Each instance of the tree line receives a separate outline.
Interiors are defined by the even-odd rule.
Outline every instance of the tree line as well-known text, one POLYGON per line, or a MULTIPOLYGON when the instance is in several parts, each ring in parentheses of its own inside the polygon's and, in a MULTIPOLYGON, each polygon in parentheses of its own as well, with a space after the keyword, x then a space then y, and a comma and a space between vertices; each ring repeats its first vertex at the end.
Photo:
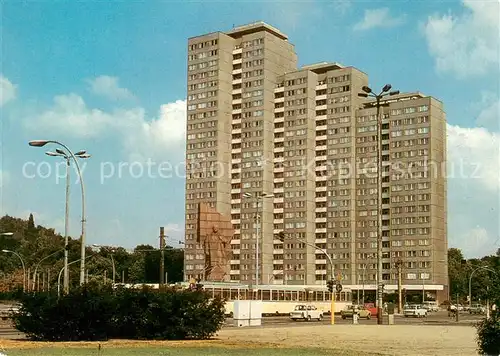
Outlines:
MULTIPOLYGON (((32 290, 34 284, 36 290, 44 290, 57 285, 58 276, 64 265, 64 237, 60 234, 56 233, 54 229, 35 224, 34 218, 31 213, 27 220, 6 215, 0 218, 0 233, 12 232, 12 235, 0 234, 0 251, 10 251, 0 253, 0 292, 10 291, 23 286, 23 271, 19 255, 23 260, 28 277, 26 282, 32 290), (37 269, 36 280, 33 272, 37 269)), ((158 283, 160 279, 160 249, 153 246, 140 244, 135 247, 133 251, 128 251, 122 247, 87 247, 86 254, 86 272, 88 276, 88 281, 111 282, 113 275, 113 260, 115 268, 115 283, 158 283)), ((164 265, 168 283, 175 283, 183 280, 183 265, 184 253, 183 249, 167 246, 164 252, 164 265)), ((70 237, 68 245, 68 262, 80 260, 80 244, 79 239, 70 237)), ((69 266, 70 286, 74 287, 79 284, 79 261, 69 266)))

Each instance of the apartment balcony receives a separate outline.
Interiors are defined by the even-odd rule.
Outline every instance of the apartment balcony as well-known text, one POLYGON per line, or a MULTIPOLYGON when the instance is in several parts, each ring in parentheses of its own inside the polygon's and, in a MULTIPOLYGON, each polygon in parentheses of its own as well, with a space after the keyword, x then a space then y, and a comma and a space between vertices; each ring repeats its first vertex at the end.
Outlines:
POLYGON ((240 138, 235 138, 231 140, 232 145, 233 144, 237 144, 242 142, 242 139, 240 138))
POLYGON ((284 90, 284 86, 279 86, 274 89, 274 93, 276 93, 283 92, 284 90))
POLYGON ((239 188, 235 188, 237 189, 231 189, 231 194, 237 194, 241 193, 242 190, 239 188))
POLYGON ((284 223, 284 219, 274 219, 274 223, 277 224, 282 224, 284 223))
POLYGON ((321 95, 316 95, 316 101, 327 100, 327 95, 325 94, 321 95))
POLYGON ((241 183, 241 178, 232 178, 231 181, 232 184, 237 184, 241 183))
POLYGON ((316 141, 321 141, 325 140, 326 142, 327 138, 327 135, 323 135, 319 136, 316 136, 316 141))
POLYGON ((273 140, 276 142, 284 142, 284 137, 277 137, 273 140))
POLYGON ((242 69, 240 68, 238 69, 236 69, 232 70, 232 75, 242 74, 240 73, 242 73, 242 69))
POLYGON ((317 275, 325 275, 327 274, 327 270, 326 269, 324 270, 316 270, 315 273, 317 275))
POLYGON ((275 98, 274 101, 274 103, 282 103, 286 100, 283 100, 286 98, 282 97, 278 97, 280 98, 275 98))
POLYGON ((240 118, 238 119, 232 119, 232 124, 240 124, 242 123, 242 119, 240 118))
POLYGON ((328 178, 325 174, 325 176, 318 176, 316 177, 316 181, 320 182, 321 181, 327 181, 327 177, 328 178))
MULTIPOLYGON (((280 255, 284 254, 284 249, 273 249, 273 254, 280 254, 280 255)), ((281 265, 283 261, 284 260, 278 260, 275 262, 280 261, 281 261, 281 265)))
POLYGON ((242 84, 242 79, 240 78, 238 79, 233 79, 232 82, 233 85, 242 84))
POLYGON ((316 168, 315 166, 315 171, 317 172, 326 171, 327 169, 327 167, 325 166, 317 166, 316 168))
POLYGON ((327 159, 327 155, 325 155, 317 156, 319 155, 315 156, 315 161, 326 161, 327 159))
POLYGON ((284 193, 284 187, 280 187, 278 188, 274 188, 274 193, 284 193))
POLYGON ((242 47, 238 46, 239 47, 235 47, 232 52, 233 55, 240 54, 242 54, 242 47))
POLYGON ((284 122, 284 117, 275 117, 274 120, 275 123, 279 123, 284 122))
POLYGON ((276 127, 278 128, 274 128, 274 132, 276 133, 280 133, 285 131, 285 128, 283 127, 276 127))
POLYGON ((322 131, 322 130, 326 131, 327 129, 327 125, 323 125, 319 126, 316 126, 316 131, 322 131))
POLYGON ((241 163, 242 159, 240 158, 232 158, 231 161, 232 164, 237 164, 241 163))
POLYGON ((231 199, 231 204, 239 204, 241 203, 241 199, 231 199))
MULTIPOLYGON (((321 208, 317 208, 316 207, 315 212, 321 213, 322 212, 327 212, 328 207, 327 209, 327 207, 319 207, 321 208)), ((326 187, 321 187, 324 188, 326 189, 326 187)))
POLYGON ((284 167, 282 166, 280 167, 278 167, 274 168, 274 172, 277 173, 283 173, 284 171, 284 167))
MULTIPOLYGON (((325 192, 327 191, 327 187, 325 186, 323 187, 316 187, 315 190, 317 192, 325 192)), ((325 208, 316 208, 316 211, 320 211, 317 209, 327 209, 325 208)))
POLYGON ((231 209, 231 214, 238 214, 242 211, 238 208, 234 208, 236 209, 231 209))
MULTIPOLYGON (((233 225, 238 224, 241 222, 241 219, 232 219, 231 222, 233 225)), ((234 212, 232 211, 231 211, 232 213, 234 212)))
MULTIPOLYGON (((233 154, 241 153, 241 148, 232 148, 231 151, 232 155, 233 154)), ((238 172, 237 170, 236 172, 238 172)))
POLYGON ((234 134, 241 134, 242 130, 241 128, 236 128, 238 129, 233 129, 232 132, 234 134))
POLYGON ((315 222, 318 223, 325 223, 327 222, 327 218, 326 217, 324 218, 315 218, 315 222))
POLYGON ((316 197, 315 200, 317 202, 325 202, 327 201, 327 197, 325 196, 323 197, 316 197))
POLYGON ((232 104, 234 105, 238 104, 242 104, 242 99, 240 98, 238 99, 232 99, 232 104))
POLYGON ((238 275, 240 274, 240 270, 230 270, 230 275, 238 275))
MULTIPOLYGON (((242 113, 242 109, 241 108, 239 109, 233 109, 232 112, 233 116, 235 114, 240 114, 242 113)), ((234 119, 233 122, 234 124, 234 119)))
POLYGON ((322 90, 326 90, 327 89, 327 85, 326 83, 324 84, 320 84, 316 86, 316 91, 322 90))
POLYGON ((240 89, 233 89, 232 91, 232 95, 236 95, 240 94, 241 96, 242 92, 242 88, 238 88, 240 89))
POLYGON ((315 231, 315 233, 327 233, 327 228, 316 228, 315 231))
POLYGON ((315 147, 316 152, 317 151, 320 151, 327 150, 327 145, 323 145, 319 146, 319 145, 315 147))
POLYGON ((239 59, 233 59, 232 64, 235 65, 242 64, 242 58, 237 58, 239 59))
POLYGON ((284 112, 284 107, 280 107, 278 108, 274 108, 274 113, 277 113, 284 112))
POLYGON ((316 111, 328 110, 327 109, 327 105, 319 105, 321 106, 316 106, 316 109, 315 107, 316 111))
POLYGON ((284 198, 280 197, 282 198, 274 198, 274 203, 282 203, 284 202, 284 198))
POLYGON ((280 178, 274 178, 274 182, 277 183, 283 183, 284 181, 284 177, 280 178))
POLYGON ((280 213, 284 213, 284 208, 275 208, 274 210, 273 208, 273 213, 276 214, 280 213))
POLYGON ((327 115, 316 115, 315 119, 316 121, 325 120, 327 119, 327 115))
POLYGON ((327 264, 327 260, 326 258, 324 259, 317 259, 315 260, 315 264, 327 264))

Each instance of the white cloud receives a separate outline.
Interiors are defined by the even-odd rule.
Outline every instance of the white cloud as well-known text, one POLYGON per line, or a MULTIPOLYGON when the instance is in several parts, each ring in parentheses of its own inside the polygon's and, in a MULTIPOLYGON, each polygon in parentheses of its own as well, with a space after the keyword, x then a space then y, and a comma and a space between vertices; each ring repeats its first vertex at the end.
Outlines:
POLYGON ((448 125, 447 129, 448 171, 448 177, 454 179, 467 179, 470 185, 477 182, 480 187, 488 191, 497 192, 500 188, 500 134, 491 132, 483 128, 465 128, 458 126, 448 125))
POLYGON ((387 28, 399 26, 405 22, 405 16, 403 15, 395 17, 391 17, 389 8, 381 8, 377 9, 368 9, 364 11, 364 18, 359 22, 355 24, 353 30, 358 31, 367 30, 375 28, 387 28))
POLYGON ((0 108, 8 102, 13 100, 17 97, 16 96, 17 87, 12 83, 5 77, 2 75, 0 75, 0 108))
POLYGON ((488 92, 483 92, 482 95, 481 103, 479 104, 482 108, 476 120, 476 125, 487 128, 495 131, 499 131, 500 119, 500 98, 498 93, 488 92))
POLYGON ((174 102, 162 105, 157 119, 149 121, 144 120, 134 129, 133 134, 125 136, 125 143, 129 151, 137 154, 136 159, 142 161, 146 158, 152 156, 161 158, 169 155, 173 150, 180 155, 179 159, 184 159, 185 142, 186 132, 186 100, 178 100, 174 102))
POLYGON ((460 78, 465 78, 469 76, 486 74, 493 70, 498 73, 499 55, 499 45, 500 35, 499 31, 500 21, 500 4, 499 0, 491 1, 463 0, 463 4, 466 9, 462 15, 447 14, 430 16, 424 26, 424 33, 426 37, 430 54, 435 58, 437 71, 454 73, 460 78))
POLYGON ((126 110, 116 110, 108 112, 102 110, 89 108, 81 97, 75 94, 55 96, 53 105, 50 109, 34 117, 24 120, 24 124, 27 129, 40 133, 50 133, 54 135, 61 135, 74 138, 93 138, 112 135, 116 135, 123 143, 128 153, 135 159, 160 158, 172 157, 172 153, 183 153, 185 147, 186 113, 186 101, 182 100, 162 105, 157 118, 148 118, 144 109, 140 107, 126 110))
POLYGON ((487 254, 493 254, 497 245, 496 244, 495 237, 489 234, 485 228, 477 226, 460 235, 456 242, 455 246, 463 251, 465 256, 468 258, 479 258, 484 256, 487 254))
POLYGON ((110 76, 103 75, 96 78, 87 80, 89 87, 90 91, 98 95, 114 100, 126 99, 130 99, 135 96, 126 88, 120 87, 118 78, 110 76))

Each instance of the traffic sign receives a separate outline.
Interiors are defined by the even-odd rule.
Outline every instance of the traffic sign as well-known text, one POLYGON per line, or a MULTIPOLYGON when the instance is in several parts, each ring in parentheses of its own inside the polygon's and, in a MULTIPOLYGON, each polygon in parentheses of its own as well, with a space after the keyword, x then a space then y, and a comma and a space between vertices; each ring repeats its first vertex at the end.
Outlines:
POLYGON ((336 286, 336 290, 337 292, 341 292, 343 288, 341 284, 337 284, 336 286))

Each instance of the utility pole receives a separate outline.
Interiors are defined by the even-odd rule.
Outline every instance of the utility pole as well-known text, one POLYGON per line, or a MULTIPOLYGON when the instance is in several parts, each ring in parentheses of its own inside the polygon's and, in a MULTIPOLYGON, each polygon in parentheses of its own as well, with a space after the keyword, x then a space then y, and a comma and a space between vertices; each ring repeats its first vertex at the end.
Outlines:
POLYGON ((160 286, 164 284, 164 258, 165 240, 164 227, 160 227, 160 275, 160 283, 159 281, 160 286))
POLYGON ((396 264, 398 272, 398 311, 401 315, 402 311, 402 260, 400 259, 397 260, 396 264))

